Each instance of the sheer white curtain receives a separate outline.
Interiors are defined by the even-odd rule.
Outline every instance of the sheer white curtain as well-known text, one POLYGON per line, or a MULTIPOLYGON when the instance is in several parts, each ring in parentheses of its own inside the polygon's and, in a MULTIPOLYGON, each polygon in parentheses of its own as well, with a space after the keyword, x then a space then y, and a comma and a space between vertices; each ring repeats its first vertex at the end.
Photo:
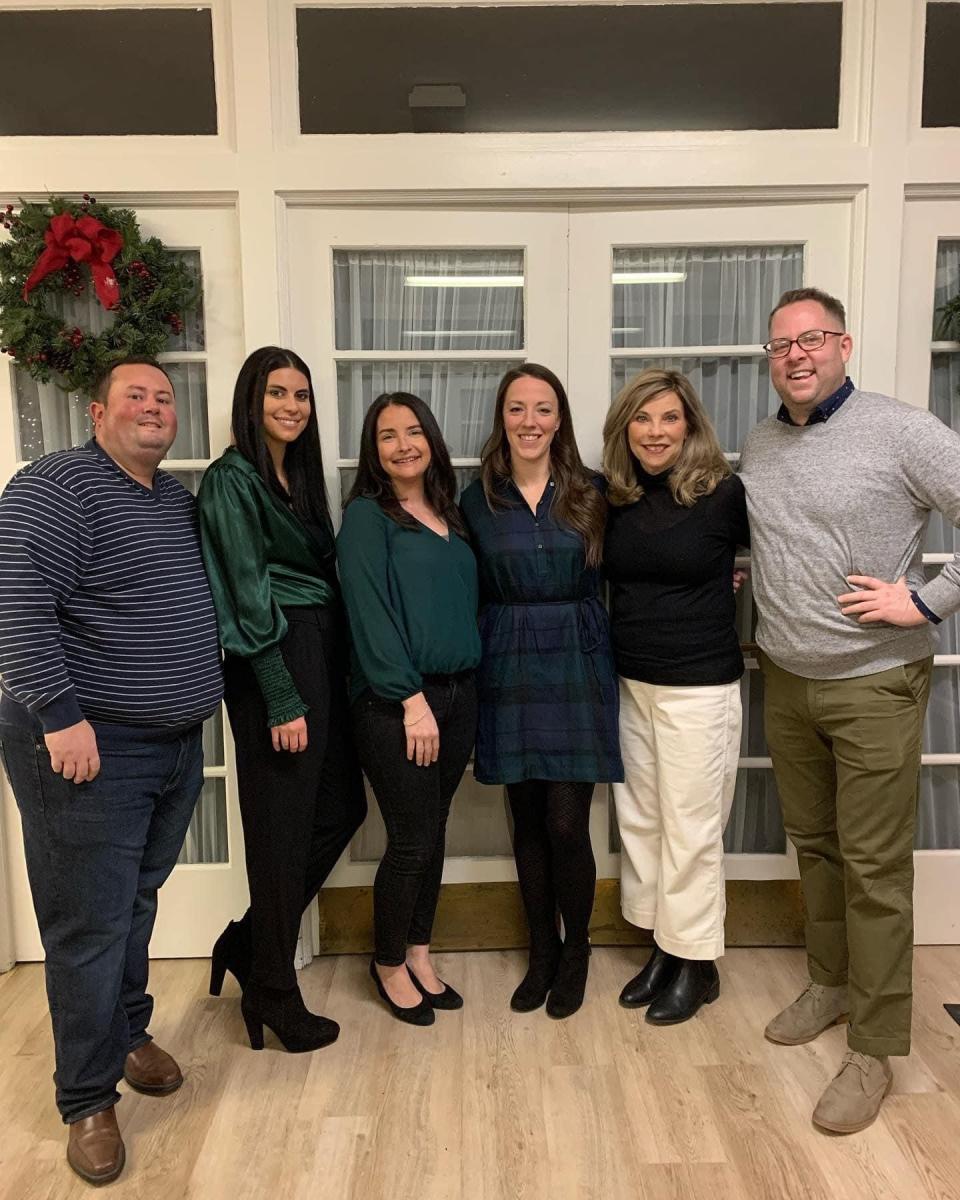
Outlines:
POLYGON ((374 397, 384 391, 408 390, 424 399, 435 413, 453 457, 477 457, 490 427, 496 384, 511 362, 485 359, 485 352, 523 349, 523 252, 519 250, 348 250, 334 253, 336 348, 338 353, 338 396, 341 457, 356 457, 363 415, 374 397), (350 360, 350 351, 383 351, 383 361, 350 360), (450 350, 476 352, 475 360, 443 358, 450 350), (390 353, 396 351, 422 353, 422 359, 391 360, 390 353))
POLYGON ((612 347, 616 349, 661 347, 671 352, 655 358, 612 357, 611 382, 613 395, 631 377, 647 366, 666 366, 689 375, 710 415, 725 451, 737 452, 751 427, 777 409, 778 401, 770 386, 766 358, 756 350, 767 338, 767 316, 783 291, 803 285, 803 247, 799 245, 616 247, 614 255, 612 347), (742 348, 743 354, 684 355, 683 347, 742 348))

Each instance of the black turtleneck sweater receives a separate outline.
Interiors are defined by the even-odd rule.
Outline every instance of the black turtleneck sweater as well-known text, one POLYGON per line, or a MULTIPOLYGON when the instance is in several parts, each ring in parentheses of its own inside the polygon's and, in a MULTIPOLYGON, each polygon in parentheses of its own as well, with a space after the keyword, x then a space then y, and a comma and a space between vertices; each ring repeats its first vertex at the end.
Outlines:
POLYGON ((702 686, 729 683, 742 676, 744 665, 735 624, 735 598, 731 579, 737 546, 750 544, 745 497, 740 477, 732 475, 721 481, 714 492, 687 508, 675 502, 669 485, 670 470, 651 476, 637 465, 637 478, 645 492, 636 503, 609 509, 603 564, 611 586, 612 635, 617 669, 621 676, 649 683, 676 686, 702 686))

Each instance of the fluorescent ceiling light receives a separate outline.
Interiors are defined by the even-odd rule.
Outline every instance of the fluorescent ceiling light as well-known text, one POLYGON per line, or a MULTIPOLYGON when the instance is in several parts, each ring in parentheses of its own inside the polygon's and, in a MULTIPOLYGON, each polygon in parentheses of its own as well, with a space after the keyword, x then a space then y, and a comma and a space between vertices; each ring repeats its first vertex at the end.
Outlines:
POLYGON ((613 284, 660 284, 684 282, 687 277, 686 272, 654 271, 647 272, 613 272, 612 279, 613 284))
POLYGON ((520 275, 411 275, 404 278, 404 286, 411 287, 483 288, 506 287, 512 288, 523 287, 524 277, 520 275))

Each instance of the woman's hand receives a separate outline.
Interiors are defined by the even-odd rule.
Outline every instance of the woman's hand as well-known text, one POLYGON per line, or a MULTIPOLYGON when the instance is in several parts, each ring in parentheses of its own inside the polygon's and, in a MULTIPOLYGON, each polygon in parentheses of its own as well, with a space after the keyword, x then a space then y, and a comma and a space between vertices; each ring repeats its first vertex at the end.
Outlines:
POLYGON ((291 721, 271 727, 271 732, 273 747, 275 751, 283 750, 295 753, 306 750, 308 743, 307 724, 304 716, 300 716, 291 721))
POLYGON ((422 691, 403 701, 404 714, 403 718, 408 762, 415 760, 418 766, 428 766, 437 761, 439 754, 439 731, 434 715, 422 691))

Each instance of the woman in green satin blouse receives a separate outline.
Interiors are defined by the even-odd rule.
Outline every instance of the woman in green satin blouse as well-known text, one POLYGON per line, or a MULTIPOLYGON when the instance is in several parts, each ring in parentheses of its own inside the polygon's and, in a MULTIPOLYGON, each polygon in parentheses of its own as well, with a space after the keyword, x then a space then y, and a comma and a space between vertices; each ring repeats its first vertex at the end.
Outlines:
POLYGON ((239 800, 244 833, 251 906, 241 920, 229 923, 212 950, 211 994, 218 994, 228 968, 243 988, 242 1007, 252 1047, 261 1048, 266 1024, 289 1051, 313 1050, 334 1040, 340 1031, 335 1021, 307 1012, 297 985, 294 957, 301 917, 365 816, 364 789, 351 735, 345 683, 347 637, 337 582, 334 539, 325 492, 314 396, 308 367, 293 351, 266 346, 251 354, 241 368, 234 391, 231 446, 206 472, 198 496, 203 555, 217 611, 224 656, 225 698, 236 748, 239 800))

